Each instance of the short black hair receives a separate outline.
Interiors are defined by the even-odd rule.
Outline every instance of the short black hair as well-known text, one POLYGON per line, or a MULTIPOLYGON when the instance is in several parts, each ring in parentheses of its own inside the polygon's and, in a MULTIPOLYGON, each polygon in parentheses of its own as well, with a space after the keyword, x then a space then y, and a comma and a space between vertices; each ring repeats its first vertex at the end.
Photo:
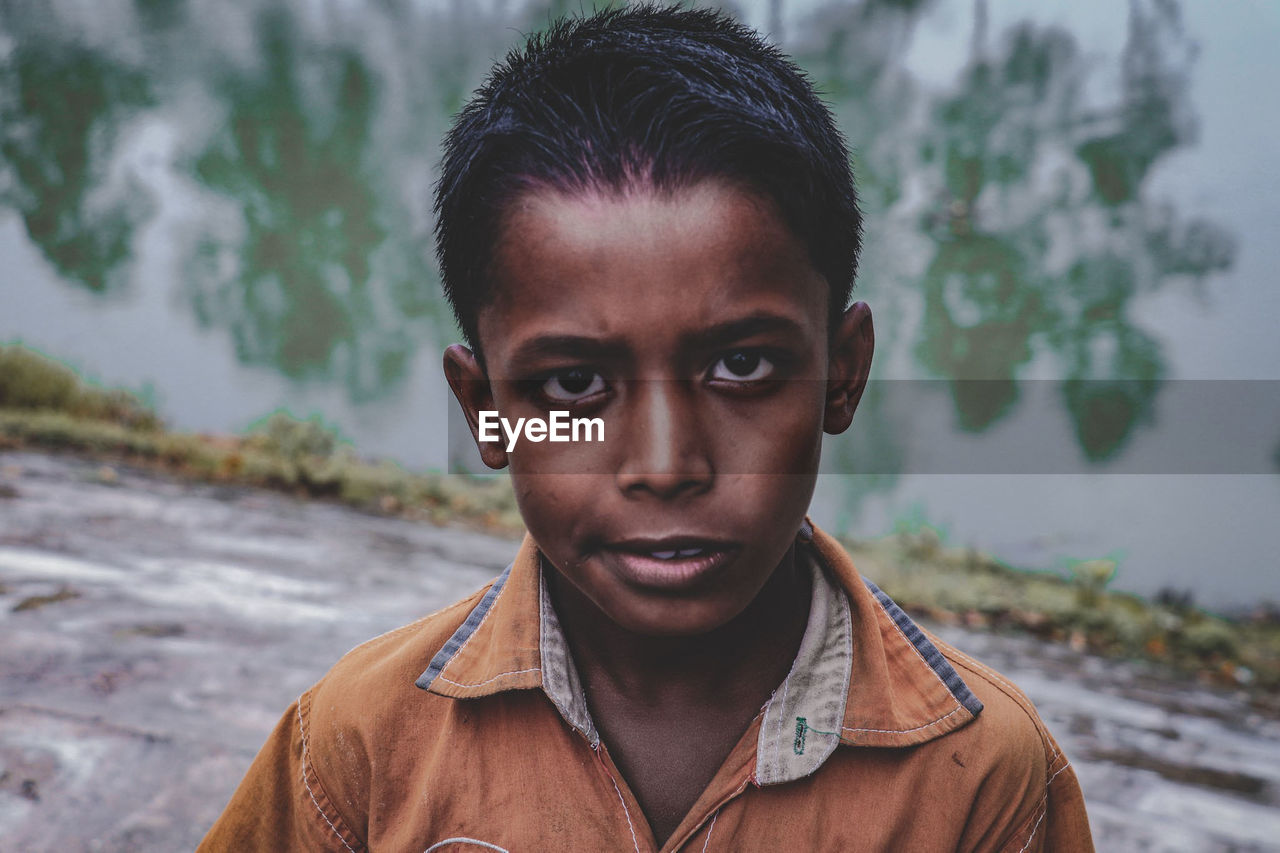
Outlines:
POLYGON ((645 3, 561 19, 500 61, 457 117, 447 136, 435 198, 436 246, 444 289, 466 340, 479 353, 477 316, 491 286, 492 260, 507 206, 523 192, 544 187, 564 192, 626 189, 640 184, 667 191, 715 177, 739 184, 771 200, 787 224, 807 247, 811 263, 831 287, 832 323, 846 305, 852 289, 861 240, 861 221, 847 146, 830 113, 801 69, 757 33, 719 12, 645 3))

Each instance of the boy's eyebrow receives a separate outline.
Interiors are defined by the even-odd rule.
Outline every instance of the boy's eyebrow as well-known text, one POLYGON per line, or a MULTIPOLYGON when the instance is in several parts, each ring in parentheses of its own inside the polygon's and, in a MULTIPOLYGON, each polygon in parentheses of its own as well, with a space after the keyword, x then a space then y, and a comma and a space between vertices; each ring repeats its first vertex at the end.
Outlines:
POLYGON ((726 345, 743 338, 762 333, 782 333, 802 338, 807 334, 802 325, 792 318, 773 313, 761 312, 715 325, 709 328, 698 330, 696 335, 699 345, 712 347, 726 345))
POLYGON ((584 336, 564 334, 553 334, 533 337, 521 343, 512 353, 511 360, 516 363, 531 361, 547 357, 602 358, 621 354, 626 349, 620 342, 584 336))
MULTIPOLYGON (((514 363, 532 362, 542 358, 559 357, 598 359, 618 358, 625 356, 627 348, 623 341, 568 334, 549 334, 534 337, 519 344, 510 357, 514 363)), ((701 348, 713 348, 730 344, 743 338, 762 333, 782 333, 802 339, 806 333, 802 325, 794 319, 778 314, 762 312, 695 330, 689 334, 690 340, 701 348)))

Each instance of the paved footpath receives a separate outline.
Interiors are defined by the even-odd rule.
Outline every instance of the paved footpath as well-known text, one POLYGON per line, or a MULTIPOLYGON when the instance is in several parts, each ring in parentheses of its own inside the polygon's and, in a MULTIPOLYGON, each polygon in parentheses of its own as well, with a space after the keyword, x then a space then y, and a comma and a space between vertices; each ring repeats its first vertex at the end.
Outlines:
MULTIPOLYGON (((0 453, 0 851, 191 851, 223 806, 257 749, 286 706, 350 647, 459 598, 482 585, 511 559, 515 542, 455 529, 438 528, 245 488, 196 485, 65 457, 0 453)), ((1244 697, 1163 682, 1132 666, 1107 663, 1029 640, 943 630, 943 636, 1002 670, 1026 689, 1079 769, 1100 850, 1225 851, 1280 850, 1280 719, 1250 708, 1244 697)))

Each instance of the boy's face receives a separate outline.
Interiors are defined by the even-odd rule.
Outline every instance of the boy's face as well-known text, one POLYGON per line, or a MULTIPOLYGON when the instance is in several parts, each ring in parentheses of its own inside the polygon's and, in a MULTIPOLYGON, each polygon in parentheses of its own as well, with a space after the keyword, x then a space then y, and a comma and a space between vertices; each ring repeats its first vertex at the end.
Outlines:
POLYGON ((480 410, 498 410, 505 419, 548 418, 552 409, 605 421, 603 442, 535 443, 522 437, 508 453, 506 441, 478 445, 491 468, 509 465, 519 507, 529 531, 550 562, 612 621, 636 633, 685 636, 718 628, 746 609, 787 553, 807 511, 818 469, 822 433, 847 429, 866 379, 874 344, 870 312, 861 302, 848 310, 829 335, 827 282, 810 264, 805 248, 764 200, 722 182, 705 181, 667 195, 641 189, 625 194, 564 194, 548 190, 525 194, 510 209, 496 255, 494 297, 477 318, 485 368, 461 345, 446 351, 445 370, 475 432, 480 410))

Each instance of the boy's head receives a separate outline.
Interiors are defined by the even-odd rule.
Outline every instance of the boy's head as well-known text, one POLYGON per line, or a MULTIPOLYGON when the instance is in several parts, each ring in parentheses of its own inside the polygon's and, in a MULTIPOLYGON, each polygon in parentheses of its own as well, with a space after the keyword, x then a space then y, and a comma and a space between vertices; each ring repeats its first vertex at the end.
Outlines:
POLYGON ((717 14, 643 6, 559 24, 497 69, 449 134, 437 199, 439 252, 448 294, 474 353, 456 344, 445 353, 445 371, 476 435, 481 411, 497 411, 511 423, 559 411, 604 421, 604 441, 480 443, 482 459, 493 468, 509 466, 522 517, 540 548, 578 596, 616 624, 643 634, 695 634, 718 628, 743 613, 789 554, 814 489, 823 433, 847 429, 867 378, 874 341, 869 310, 861 303, 845 310, 857 256, 860 226, 845 147, 828 113, 796 69, 753 33, 717 14))
POLYGON ((829 112, 794 64, 752 31, 716 12, 645 5, 561 21, 501 62, 457 118, 448 136, 436 195, 437 249, 445 290, 466 339, 477 353, 483 353, 476 317, 496 284, 492 262, 512 201, 531 190, 616 192, 643 187, 667 192, 715 177, 767 197, 807 249, 812 265, 827 279, 833 318, 847 305, 856 269, 862 227, 846 146, 829 112))

